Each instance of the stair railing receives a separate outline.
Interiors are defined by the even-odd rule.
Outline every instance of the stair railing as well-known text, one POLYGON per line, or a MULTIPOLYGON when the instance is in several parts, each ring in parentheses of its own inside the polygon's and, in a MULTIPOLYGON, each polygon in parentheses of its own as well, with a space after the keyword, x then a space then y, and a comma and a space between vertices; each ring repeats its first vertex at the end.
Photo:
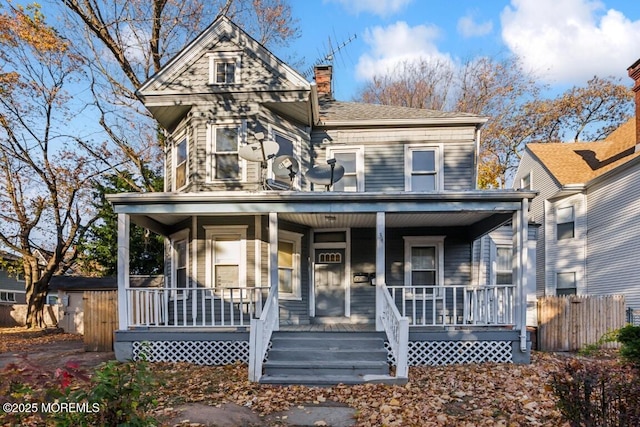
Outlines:
POLYGON ((266 355, 273 331, 277 329, 279 305, 277 299, 277 289, 271 288, 268 295, 260 317, 251 319, 250 335, 249 374, 249 381, 258 382, 262 375, 263 362, 266 355))
POLYGON ((408 378, 408 346, 409 332, 408 319, 402 316, 397 308, 395 303, 387 289, 386 285, 382 285, 380 290, 382 294, 382 306, 381 319, 391 350, 396 362, 396 378, 408 378))

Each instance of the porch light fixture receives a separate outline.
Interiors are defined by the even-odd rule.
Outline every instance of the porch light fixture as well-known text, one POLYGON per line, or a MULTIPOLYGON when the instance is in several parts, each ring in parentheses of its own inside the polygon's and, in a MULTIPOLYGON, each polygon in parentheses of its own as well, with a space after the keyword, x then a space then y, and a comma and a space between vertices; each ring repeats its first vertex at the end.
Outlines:
POLYGON ((325 220, 329 222, 335 222, 337 219, 337 217, 332 215, 325 215, 325 220))

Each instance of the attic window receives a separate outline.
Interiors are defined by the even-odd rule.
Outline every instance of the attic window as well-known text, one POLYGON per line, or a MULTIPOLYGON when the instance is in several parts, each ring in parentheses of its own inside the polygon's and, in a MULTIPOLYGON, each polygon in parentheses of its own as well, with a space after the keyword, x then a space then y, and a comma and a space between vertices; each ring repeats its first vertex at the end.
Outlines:
POLYGON ((237 52, 222 52, 218 53, 213 53, 209 54, 209 84, 214 85, 225 85, 236 84, 240 82, 240 54, 237 52))

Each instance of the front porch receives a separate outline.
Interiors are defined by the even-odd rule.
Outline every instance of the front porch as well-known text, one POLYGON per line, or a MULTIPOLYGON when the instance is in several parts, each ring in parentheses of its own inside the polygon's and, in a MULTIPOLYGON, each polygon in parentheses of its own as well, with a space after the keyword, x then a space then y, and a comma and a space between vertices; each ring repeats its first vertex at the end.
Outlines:
MULTIPOLYGON (((318 335, 318 341, 342 341, 340 335, 348 334, 347 343, 367 334, 378 334, 387 364, 395 365, 395 380, 407 379, 409 365, 487 361, 525 363, 529 358, 523 287, 526 258, 528 193, 512 192, 462 192, 458 194, 329 194, 317 195, 273 192, 265 194, 243 194, 243 203, 213 194, 174 194, 162 204, 148 196, 132 199, 119 195, 111 199, 119 215, 119 329, 116 333, 116 354, 119 359, 135 358, 144 353, 147 360, 168 360, 210 364, 249 363, 250 380, 259 381, 275 363, 269 353, 281 333, 296 334, 300 340, 318 335), (167 236, 172 252, 163 288, 138 288, 128 285, 128 232, 130 219, 167 236), (509 284, 478 286, 470 276, 472 241, 508 221, 513 224, 513 281, 509 284), (227 249, 225 258, 218 254, 227 249), (282 242, 292 242, 288 249, 282 242)), ((367 374, 354 368, 364 365, 358 358, 339 362, 353 367, 355 377, 364 381, 367 374)), ((309 346, 308 354, 324 351, 309 346)))

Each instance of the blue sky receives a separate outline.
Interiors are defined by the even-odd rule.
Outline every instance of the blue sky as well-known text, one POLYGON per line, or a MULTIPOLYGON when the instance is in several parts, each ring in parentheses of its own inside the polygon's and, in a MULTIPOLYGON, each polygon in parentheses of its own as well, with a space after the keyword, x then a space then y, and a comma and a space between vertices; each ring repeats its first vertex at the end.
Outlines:
POLYGON ((307 64, 311 64, 337 45, 355 35, 356 39, 339 51, 334 60, 334 92, 337 99, 350 101, 359 89, 375 72, 384 72, 400 61, 417 57, 438 58, 455 63, 481 55, 517 54, 523 61, 524 68, 535 73, 541 82, 558 89, 585 84, 593 75, 626 77, 626 68, 640 58, 640 0, 292 0, 293 13, 300 23, 302 35, 290 48, 275 51, 284 60, 303 57, 307 64))

